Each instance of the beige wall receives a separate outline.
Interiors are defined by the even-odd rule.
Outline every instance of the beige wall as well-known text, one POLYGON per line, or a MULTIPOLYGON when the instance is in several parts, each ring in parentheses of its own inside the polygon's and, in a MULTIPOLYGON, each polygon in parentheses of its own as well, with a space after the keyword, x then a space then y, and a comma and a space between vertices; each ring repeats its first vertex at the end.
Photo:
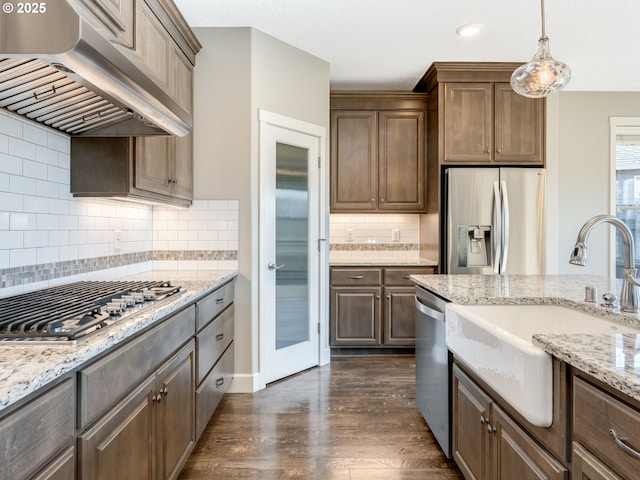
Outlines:
POLYGON ((549 226, 552 233, 549 238, 549 259, 548 272, 554 274, 554 267, 560 273, 609 275, 608 249, 609 227, 603 225, 596 228, 588 241, 588 262, 586 267, 572 266, 567 262, 578 232, 585 221, 593 215, 610 213, 610 171, 609 118, 613 116, 640 116, 640 92, 562 92, 548 99, 548 163, 550 184, 549 189, 549 226))
POLYGON ((251 28, 194 28, 195 33, 204 47, 198 55, 195 73, 194 196, 198 199, 239 199, 239 237, 238 254, 239 274, 236 291, 235 376, 231 391, 255 391, 259 383, 258 293, 257 274, 258 244, 258 154, 259 148, 258 125, 258 109, 265 109, 275 113, 329 128, 329 65, 324 61, 251 28))

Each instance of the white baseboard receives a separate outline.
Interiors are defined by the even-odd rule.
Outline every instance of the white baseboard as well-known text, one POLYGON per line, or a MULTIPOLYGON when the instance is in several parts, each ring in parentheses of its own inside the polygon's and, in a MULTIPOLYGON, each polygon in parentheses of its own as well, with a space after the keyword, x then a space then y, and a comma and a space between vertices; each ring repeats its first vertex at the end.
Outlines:
POLYGON ((260 390, 259 383, 259 374, 239 374, 235 373, 230 386, 229 387, 228 393, 253 393, 260 390))

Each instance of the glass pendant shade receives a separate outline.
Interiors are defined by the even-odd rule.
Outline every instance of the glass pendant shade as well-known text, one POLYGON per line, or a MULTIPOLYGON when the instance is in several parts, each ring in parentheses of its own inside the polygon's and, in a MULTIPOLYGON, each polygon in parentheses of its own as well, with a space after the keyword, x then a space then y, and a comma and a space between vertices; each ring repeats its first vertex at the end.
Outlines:
POLYGON ((571 78, 571 69, 565 64, 552 58, 549 49, 549 39, 545 36, 541 36, 538 42, 538 50, 530 62, 523 65, 516 69, 512 75, 510 82, 512 87, 515 92, 526 97, 535 98, 542 98, 551 94, 564 88, 571 78))

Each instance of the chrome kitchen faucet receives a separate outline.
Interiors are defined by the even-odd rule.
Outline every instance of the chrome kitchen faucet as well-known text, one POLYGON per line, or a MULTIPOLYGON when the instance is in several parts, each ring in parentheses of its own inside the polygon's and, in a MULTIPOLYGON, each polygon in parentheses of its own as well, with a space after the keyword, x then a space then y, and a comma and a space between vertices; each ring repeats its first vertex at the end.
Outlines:
POLYGON ((638 287, 640 283, 636 278, 634 237, 626 224, 616 217, 608 215, 599 215, 591 218, 583 225, 578 235, 575 246, 570 258, 570 263, 574 265, 586 266, 586 242, 590 233, 592 228, 602 223, 608 223, 617 228, 621 235, 623 242, 623 254, 624 258, 623 277, 623 281, 620 296, 620 307, 622 311, 638 313, 639 297, 638 287))

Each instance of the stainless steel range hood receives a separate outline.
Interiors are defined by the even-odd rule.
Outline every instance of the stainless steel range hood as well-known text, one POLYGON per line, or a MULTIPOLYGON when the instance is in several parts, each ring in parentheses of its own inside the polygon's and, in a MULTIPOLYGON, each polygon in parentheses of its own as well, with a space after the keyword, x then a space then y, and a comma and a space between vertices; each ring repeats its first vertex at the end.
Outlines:
POLYGON ((166 135, 184 136, 192 130, 192 115, 179 104, 139 66, 121 52, 116 45, 104 37, 65 0, 47 1, 45 13, 0 13, 0 106, 73 136, 133 136, 166 135))

